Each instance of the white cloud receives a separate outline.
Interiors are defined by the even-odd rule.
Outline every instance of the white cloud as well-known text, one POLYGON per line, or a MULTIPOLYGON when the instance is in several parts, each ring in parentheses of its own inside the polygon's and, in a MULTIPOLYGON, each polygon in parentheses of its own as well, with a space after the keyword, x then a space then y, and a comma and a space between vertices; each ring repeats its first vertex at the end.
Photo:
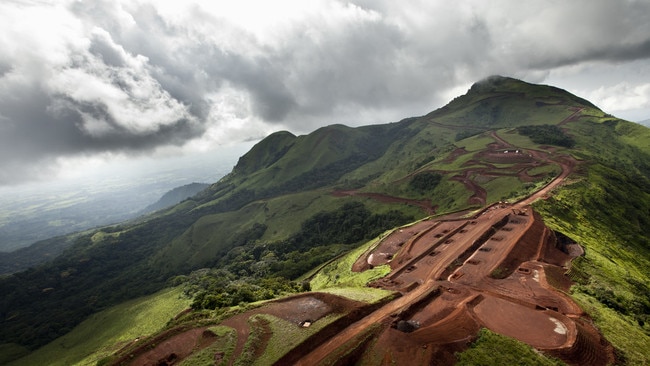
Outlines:
POLYGON ((192 118, 183 104, 172 98, 148 72, 145 57, 129 57, 126 67, 118 67, 108 66, 86 54, 87 63, 81 68, 64 68, 48 82, 49 89, 56 97, 55 102, 63 102, 65 108, 76 110, 83 116, 85 130, 97 138, 105 133, 126 131, 133 134, 151 133, 163 126, 172 124, 179 120, 192 118), (97 115, 84 111, 83 106, 89 104, 96 104, 105 107, 105 115, 97 115))
POLYGON ((524 2, 512 0, 451 2, 447 1, 262 1, 157 1, 63 0, 46 2, 10 1, 0 2, 0 132, 0 153, 5 158, 1 169, 32 164, 37 165, 80 154, 123 153, 153 153, 169 146, 206 149, 210 144, 231 140, 256 138, 279 128, 303 134, 327 123, 363 124, 385 122, 426 113, 467 89, 472 82, 495 73, 523 78, 527 81, 555 83, 588 98, 609 111, 649 109, 647 87, 637 81, 643 79, 629 70, 650 59, 650 2, 628 0, 617 2, 598 0, 524 2), (593 79, 609 80, 594 85, 593 79))
POLYGON ((650 83, 646 83, 634 85, 629 82, 623 82, 610 87, 601 87, 589 93, 588 98, 598 104, 604 110, 614 113, 631 109, 646 108, 650 108, 650 83))

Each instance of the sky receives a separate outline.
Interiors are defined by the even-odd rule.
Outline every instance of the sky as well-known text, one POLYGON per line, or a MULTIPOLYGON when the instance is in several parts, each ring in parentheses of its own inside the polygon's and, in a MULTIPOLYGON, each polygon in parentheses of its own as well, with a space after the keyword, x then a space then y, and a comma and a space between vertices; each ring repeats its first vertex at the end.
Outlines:
POLYGON ((328 124, 341 123, 353 126, 391 122, 428 113, 467 91, 473 82, 497 74, 560 87, 589 100, 608 113, 633 121, 650 119, 650 0, 586 0, 402 1, 380 0, 339 1, 331 0, 263 1, 59 0, 1 0, 0 11, 0 187, 86 175, 97 169, 130 161, 161 160, 195 154, 218 153, 221 147, 259 139, 279 129, 302 135, 328 124))

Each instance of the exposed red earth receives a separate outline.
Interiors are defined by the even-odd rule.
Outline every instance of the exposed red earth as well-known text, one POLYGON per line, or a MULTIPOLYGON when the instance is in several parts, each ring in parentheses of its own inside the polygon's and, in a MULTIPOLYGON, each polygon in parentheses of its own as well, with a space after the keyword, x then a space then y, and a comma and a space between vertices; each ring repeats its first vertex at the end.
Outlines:
POLYGON ((571 121, 574 121, 580 118, 581 112, 586 108, 582 107, 571 107, 573 108, 568 108, 574 112, 558 124, 563 125, 571 121))
MULTIPOLYGON (((354 267, 360 270, 383 263, 389 263, 393 269, 389 275, 370 285, 401 292, 402 296, 348 327, 335 337, 303 357, 298 364, 307 365, 321 364, 328 356, 355 339, 361 331, 377 323, 382 324, 382 332, 375 343, 366 347, 360 357, 375 357, 389 363, 404 364, 413 360, 413 355, 418 355, 418 365, 445 360, 454 363, 453 351, 473 340, 481 326, 519 340, 572 364, 606 365, 614 360, 612 347, 605 341, 579 307, 563 291, 550 285, 547 276, 560 276, 551 283, 566 283, 563 273, 572 258, 558 243, 553 232, 546 228, 541 219, 528 205, 528 199, 515 204, 495 204, 468 218, 440 219, 420 222, 416 227, 418 232, 404 242, 405 229, 387 237, 371 252, 359 258, 354 267)), ((534 196, 546 194, 545 189, 534 196)))
MULTIPOLYGON (((458 213, 421 221, 410 226, 397 229, 360 257, 352 267, 359 272, 387 263, 392 270, 387 276, 368 285, 400 293, 398 297, 380 304, 369 305, 324 293, 307 293, 272 302, 232 317, 220 324, 236 329, 238 336, 235 349, 226 364, 232 365, 243 352, 251 331, 249 321, 255 314, 269 314, 291 322, 299 329, 307 322, 315 324, 327 314, 340 314, 339 319, 312 334, 278 360, 277 365, 306 365, 353 364, 362 359, 369 364, 426 364, 453 365, 456 360, 454 353, 465 349, 476 337, 478 330, 484 327, 503 335, 514 338, 572 365, 606 365, 615 362, 613 348, 592 324, 589 318, 567 294, 571 282, 566 274, 573 258, 584 253, 577 244, 562 244, 530 205, 535 199, 543 199, 569 175, 577 162, 569 156, 558 156, 551 148, 517 149, 493 132, 494 143, 478 153, 452 178, 462 182, 472 193, 470 203, 483 206, 486 201, 486 192, 479 182, 482 176, 513 175, 526 182, 528 169, 553 163, 561 168, 561 173, 542 189, 515 203, 494 203, 470 215, 458 213), (507 168, 497 168, 494 164, 513 164, 507 168)), ((203 328, 173 331, 166 337, 161 335, 136 350, 131 365, 172 365, 216 339, 203 328)), ((435 209, 430 203, 356 191, 337 191, 338 196, 361 195, 384 201, 417 205, 430 214, 435 209)), ((266 330, 255 349, 256 355, 264 350, 270 336, 266 330)), ((451 162, 469 152, 457 148, 446 158, 451 162)), ((576 111, 564 121, 574 119, 580 111, 576 111)), ((216 354, 214 359, 220 362, 223 355, 216 354)))
MULTIPOLYGON (((265 305, 228 318, 221 325, 235 329, 237 333, 237 340, 233 354, 227 364, 232 365, 243 350, 250 333, 249 319, 254 316, 260 314, 272 315, 290 322, 306 331, 305 322, 313 323, 330 314, 341 314, 340 323, 344 324, 349 321, 359 318, 372 309, 366 304, 330 294, 317 292, 302 294, 266 303, 265 305)), ((160 366, 177 364, 191 354, 208 346, 217 340, 217 336, 205 327, 191 329, 179 328, 172 329, 154 338, 142 342, 140 346, 130 351, 111 364, 120 365, 125 364, 132 365, 153 365, 160 366)), ((264 346, 270 336, 270 331, 265 331, 259 342, 264 346)), ((321 335, 327 333, 328 327, 318 332, 314 339, 318 339, 321 335)), ((217 354, 215 360, 223 355, 217 354)), ((260 347, 260 351, 264 351, 264 347, 260 347)))

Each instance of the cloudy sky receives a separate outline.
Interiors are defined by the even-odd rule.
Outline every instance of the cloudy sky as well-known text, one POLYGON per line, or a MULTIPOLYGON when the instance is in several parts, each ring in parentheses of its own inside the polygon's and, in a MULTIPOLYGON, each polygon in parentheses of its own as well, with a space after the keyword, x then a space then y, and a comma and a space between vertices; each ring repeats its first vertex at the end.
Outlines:
POLYGON ((531 82, 556 85, 588 99, 609 113, 634 121, 650 119, 650 0, 444 1, 333 1, 276 1, 42 0, 1 0, 0 11, 0 185, 13 185, 40 179, 54 179, 69 170, 85 168, 90 162, 172 156, 207 151, 233 142, 257 139, 283 128, 300 135, 332 122, 353 125, 388 122, 430 112, 468 89, 473 82, 493 74, 512 76, 531 82))

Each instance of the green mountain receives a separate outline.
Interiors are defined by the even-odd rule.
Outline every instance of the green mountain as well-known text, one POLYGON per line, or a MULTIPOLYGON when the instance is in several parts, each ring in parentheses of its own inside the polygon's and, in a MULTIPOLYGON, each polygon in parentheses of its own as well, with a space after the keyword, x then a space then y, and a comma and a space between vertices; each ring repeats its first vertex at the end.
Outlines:
POLYGON ((143 213, 149 213, 175 205, 186 199, 195 195, 209 186, 209 184, 195 182, 174 188, 166 193, 156 202, 146 207, 143 211, 143 213))
MULTIPOLYGON (((153 338, 158 343, 188 329, 201 329, 212 354, 191 356, 211 360, 238 357, 238 362, 266 364, 296 356, 302 343, 277 348, 280 355, 269 354, 276 336, 286 338, 287 324, 260 313, 247 319, 251 332, 264 340, 250 337, 246 346, 229 343, 230 328, 206 328, 237 321, 229 316, 250 308, 243 305, 313 288, 338 293, 335 309, 355 309, 310 329, 306 339, 339 329, 341 324, 391 303, 396 293, 362 290, 367 282, 390 273, 386 265, 352 275, 348 268, 376 238, 384 236, 386 231, 427 218, 450 214, 460 217, 504 200, 514 204, 552 183, 554 189, 542 200, 535 201, 532 208, 556 236, 582 245, 586 252, 570 265, 571 298, 588 314, 613 350, 610 357, 621 363, 648 364, 650 351, 650 290, 650 240, 645 229, 650 227, 650 129, 607 115, 591 103, 560 89, 497 76, 477 82, 468 92, 429 114, 392 123, 352 128, 341 125, 326 126, 302 137, 281 131, 266 137, 241 158, 231 173, 198 194, 174 206, 130 222, 53 240, 67 249, 53 261, 0 279, 0 349, 6 362, 49 343, 72 330, 93 313, 170 286, 182 286, 194 310, 169 323, 166 331, 153 338)), ((339 363, 368 357, 369 347, 383 339, 382 327, 370 327, 366 333, 359 333, 337 357, 339 363)), ((475 346, 478 353, 482 344, 507 343, 516 356, 531 349, 483 330, 475 346)), ((454 359, 466 346, 458 344, 437 354, 449 363, 480 357, 468 352, 454 359)), ((115 357, 100 362, 125 362, 122 346, 114 348, 115 357)), ((514 269, 503 266, 492 276, 506 278, 514 269)), ((552 354, 571 364, 572 355, 552 354)), ((316 295, 324 304, 333 301, 328 295, 316 295)), ((414 293, 401 289, 402 297, 414 293)))

